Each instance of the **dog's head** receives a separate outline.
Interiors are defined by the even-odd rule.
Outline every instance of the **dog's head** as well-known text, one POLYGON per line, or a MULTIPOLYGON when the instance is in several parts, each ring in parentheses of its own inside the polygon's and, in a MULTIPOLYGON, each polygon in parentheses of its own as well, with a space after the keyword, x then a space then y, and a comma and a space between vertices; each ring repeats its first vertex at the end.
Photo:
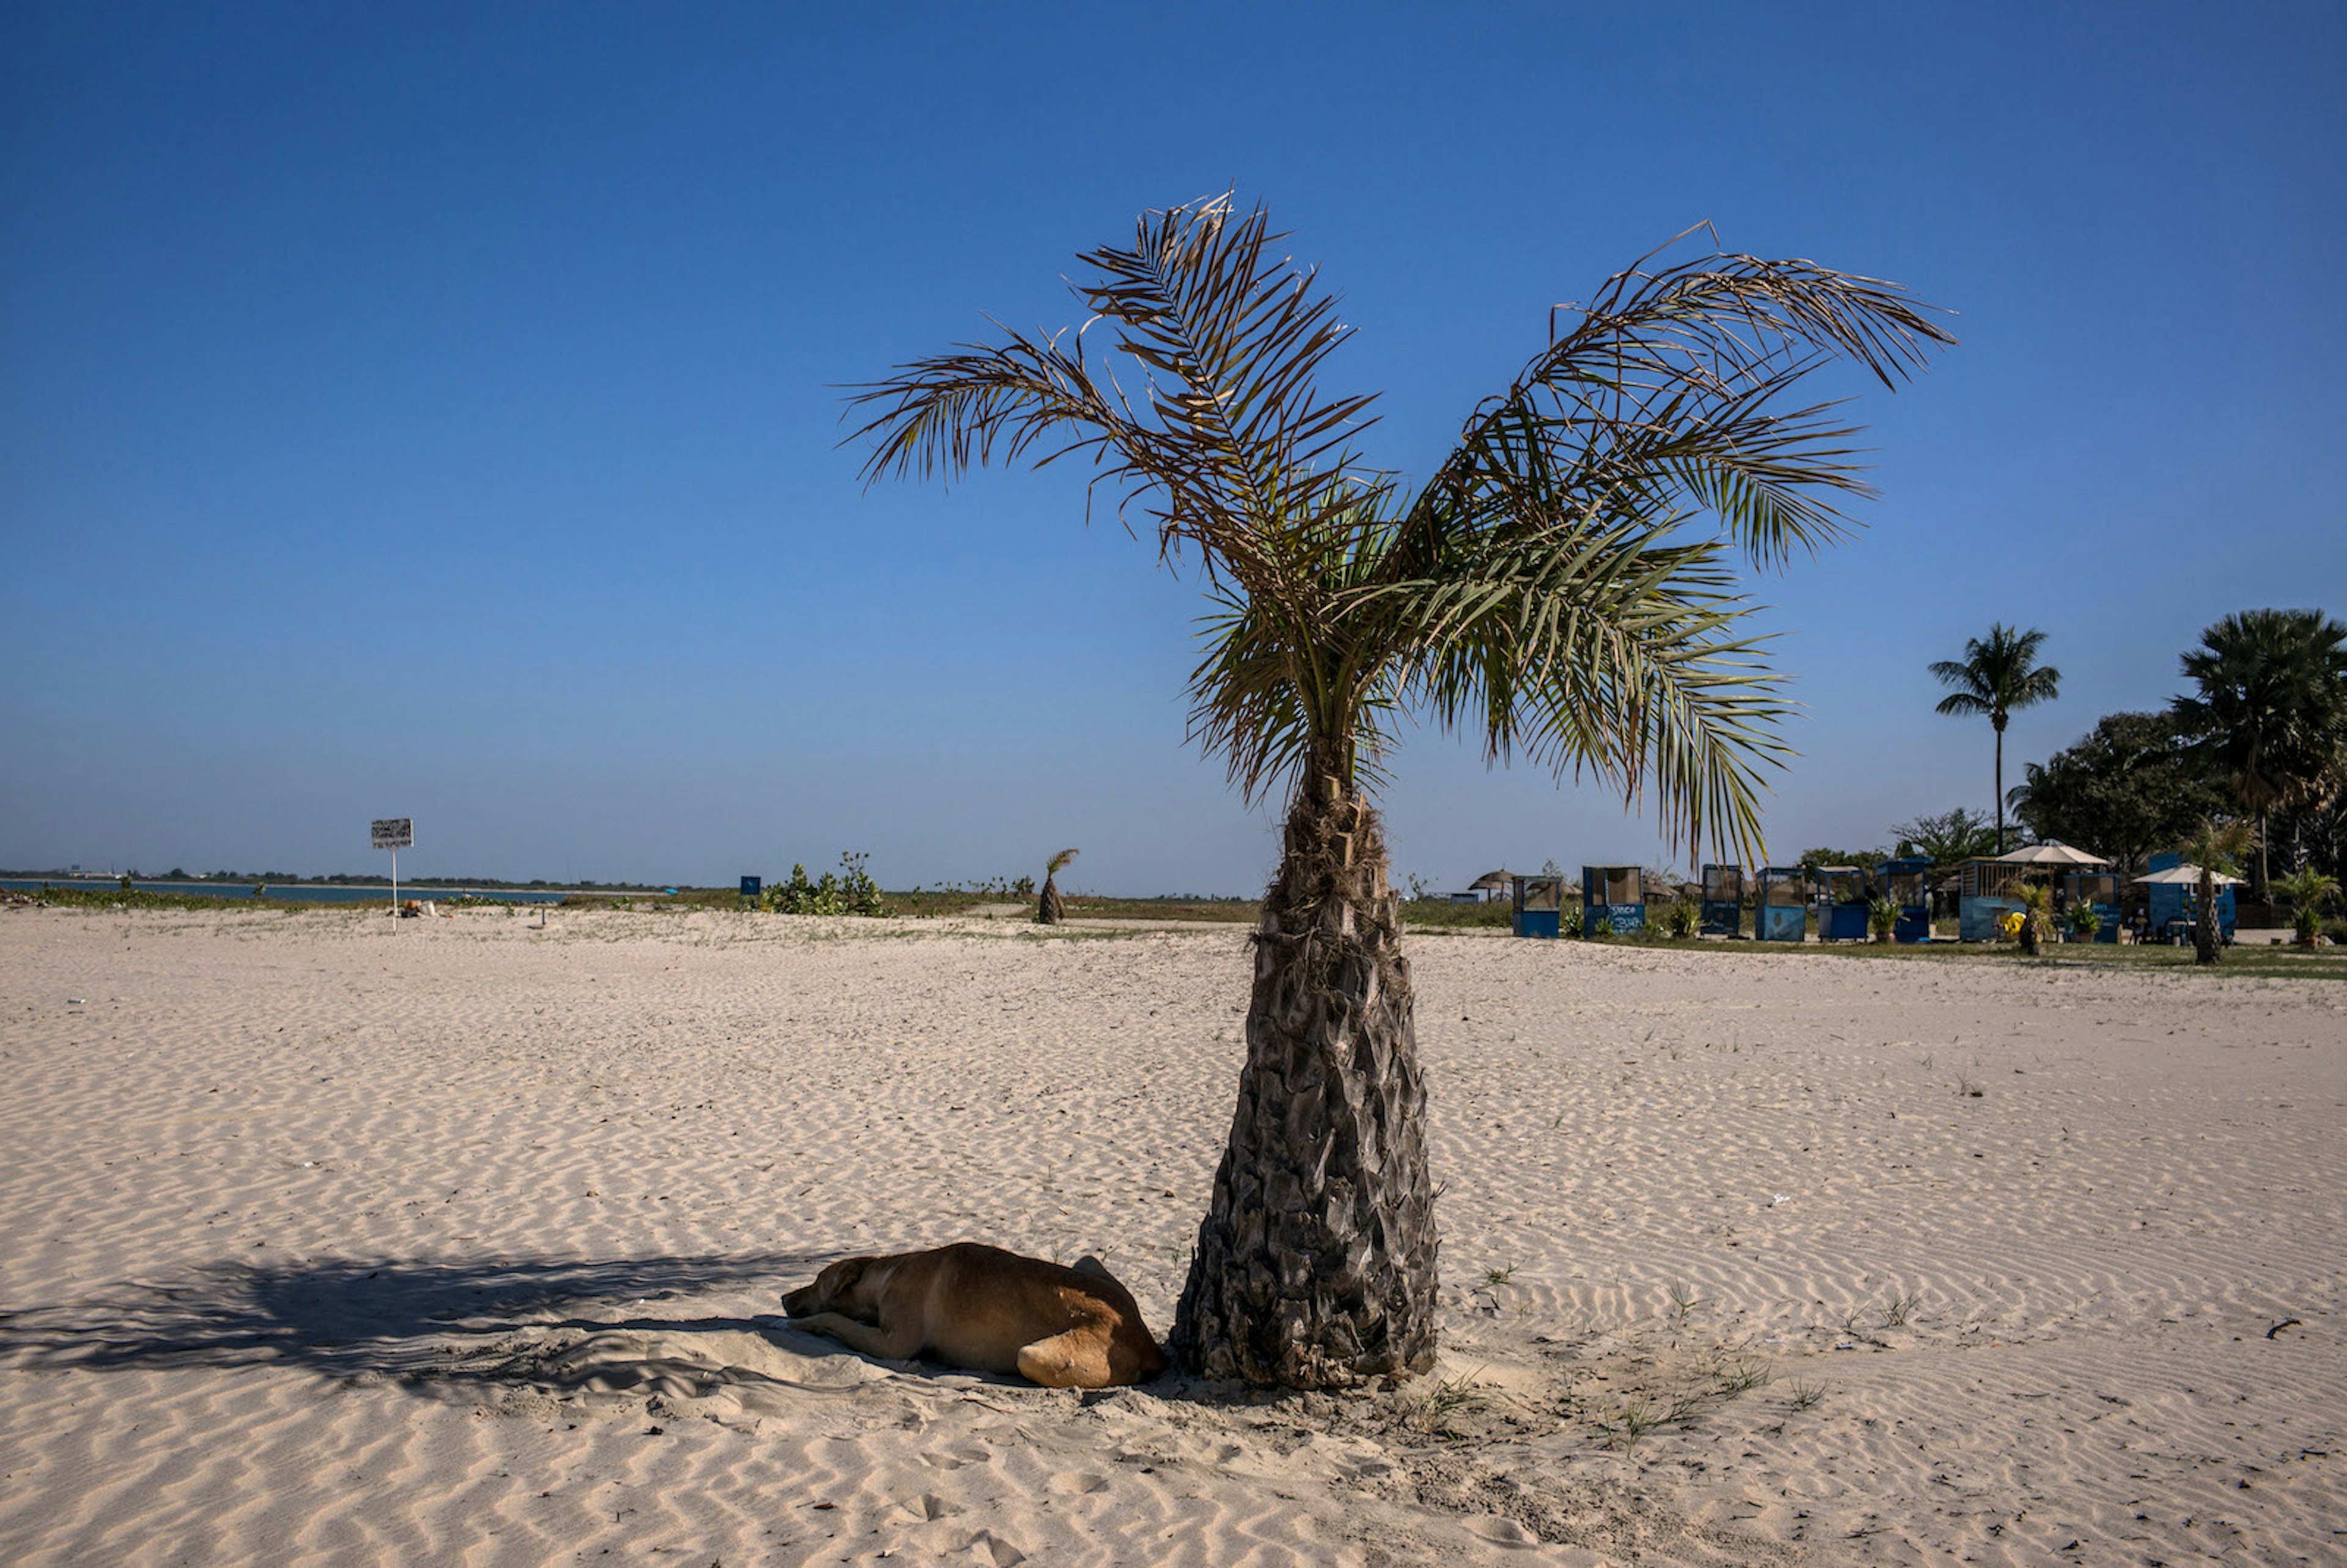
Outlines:
POLYGON ((812 1284, 784 1295, 782 1302, 786 1315, 796 1318, 830 1311, 870 1322, 875 1317, 877 1288, 885 1280, 885 1271, 876 1271, 873 1266, 886 1260, 873 1256, 856 1256, 840 1260, 824 1268, 812 1284))

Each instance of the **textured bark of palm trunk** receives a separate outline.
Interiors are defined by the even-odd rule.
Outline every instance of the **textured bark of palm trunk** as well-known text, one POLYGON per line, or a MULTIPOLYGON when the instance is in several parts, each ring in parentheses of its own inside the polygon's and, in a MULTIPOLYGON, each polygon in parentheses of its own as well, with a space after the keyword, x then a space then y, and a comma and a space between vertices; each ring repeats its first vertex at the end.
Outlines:
POLYGON ((1049 875, 1041 891, 1036 920, 1039 924, 1059 924, 1064 919, 1063 903, 1053 876, 1049 875))
POLYGON ((2213 877, 2204 869, 2197 888, 2198 897, 2194 924, 2196 954, 2196 962, 2199 964, 2216 964, 2220 958, 2220 934, 2216 915, 2216 888, 2213 877))
POLYGON ((1183 1367, 1209 1377, 1299 1388, 1348 1387, 1380 1375, 1421 1372, 1435 1359, 1438 1237, 1424 1136, 1425 1085, 1416 1053, 1409 968, 1399 950, 1400 918, 1376 814, 1333 778, 1320 779, 1290 809, 1280 875, 1267 894, 1254 948, 1255 969, 1237 1105, 1169 1343, 1183 1367))

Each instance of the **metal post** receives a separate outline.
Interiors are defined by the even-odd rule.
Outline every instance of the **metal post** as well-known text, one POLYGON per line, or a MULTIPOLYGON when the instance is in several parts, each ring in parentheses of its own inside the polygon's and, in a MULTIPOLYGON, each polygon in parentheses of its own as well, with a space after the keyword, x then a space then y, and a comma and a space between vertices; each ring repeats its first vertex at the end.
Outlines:
POLYGON ((391 914, 395 921, 395 930, 399 912, 397 891, 396 861, 396 846, 392 849, 392 876, 391 914))

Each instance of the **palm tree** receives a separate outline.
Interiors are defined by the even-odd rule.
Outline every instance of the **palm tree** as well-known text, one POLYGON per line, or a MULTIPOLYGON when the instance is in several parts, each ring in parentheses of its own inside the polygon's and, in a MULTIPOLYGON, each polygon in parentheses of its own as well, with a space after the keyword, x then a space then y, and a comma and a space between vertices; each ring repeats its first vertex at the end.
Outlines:
POLYGON ((2272 810, 2320 804, 2341 786, 2342 751, 2347 751, 2347 626, 2317 611, 2267 609, 2228 615, 2202 633, 2201 646, 2182 655, 2182 672, 2198 685, 2198 695, 2176 700, 2178 722, 2198 738, 2202 753, 2230 779, 2240 805, 2255 818, 2258 853, 2253 866, 2252 897, 2262 902, 2268 897, 2267 826, 2272 810))
POLYGON ((1994 772, 1997 854, 2004 854, 2005 796, 2002 780, 2002 743, 2011 712, 2057 697, 2059 671, 2036 664, 2036 653, 2047 635, 2042 630, 2021 631, 1994 621, 1986 639, 1967 639, 1964 661, 1938 661, 1930 666, 1931 673, 1944 685, 1956 689, 1938 704, 1935 711, 1943 715, 1988 715, 1995 734, 1994 772))
POLYGON ((1041 891, 1036 920, 1042 924, 1059 924, 1064 919, 1064 909, 1061 895, 1056 886, 1056 873, 1066 867, 1081 852, 1071 847, 1058 852, 1047 861, 1047 876, 1041 891))
POLYGON ((1785 753, 1773 726, 1786 707, 1739 622, 1732 550, 1770 566, 1843 535, 1837 497, 1864 491, 1844 427, 1823 404, 1778 412, 1779 396, 1829 358, 1854 357, 1888 386, 1920 369, 1929 346, 1953 341, 1896 286, 1793 261, 1716 253, 1672 265, 1646 258, 1562 322, 1512 384, 1473 411, 1455 448, 1414 494, 1355 452, 1372 398, 1323 395, 1315 376, 1348 333, 1316 277, 1280 256, 1264 209, 1240 214, 1227 197, 1142 216, 1133 242, 1084 254, 1086 330, 1040 336, 1002 329, 994 342, 911 363, 857 394, 866 475, 956 475, 990 460, 1087 458, 1125 517, 1143 511, 1167 565, 1194 562, 1214 603, 1190 685, 1193 736, 1223 760, 1244 797, 1285 799, 1285 850, 1258 925, 1239 1100, 1174 1322, 1172 1349, 1194 1371, 1259 1383, 1323 1388, 1428 1368, 1435 1353, 1437 1235, 1408 968, 1373 790, 1400 723, 1413 712, 1478 736, 1493 764, 1521 751, 1563 775, 1589 771, 1637 803, 1649 782, 1668 832, 1685 842, 1758 843, 1759 771, 1785 753), (1092 326, 1125 358, 1125 379, 1086 352, 1092 326))
POLYGON ((2236 876, 2251 841, 2250 825, 2239 819, 2222 822, 2213 818, 2205 820, 2178 849, 2184 860, 2198 867, 2194 927, 2196 963, 2206 965, 2219 963, 2221 954, 2221 929, 2218 916, 2216 876, 2236 876))

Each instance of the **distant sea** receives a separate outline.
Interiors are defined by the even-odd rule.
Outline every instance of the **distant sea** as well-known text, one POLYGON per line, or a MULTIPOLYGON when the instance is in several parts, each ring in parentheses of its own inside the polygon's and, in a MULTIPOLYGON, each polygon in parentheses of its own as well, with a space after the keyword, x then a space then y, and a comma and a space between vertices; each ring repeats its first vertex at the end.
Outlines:
MULTIPOLYGON (((469 896, 512 903, 555 903, 579 890, 418 886, 402 883, 400 898, 436 899, 469 896)), ((274 900, 348 903, 370 901, 389 902, 392 891, 388 886, 283 883, 266 884, 267 897, 274 900)), ((251 882, 133 880, 132 888, 144 892, 215 897, 226 899, 251 899, 255 885, 251 882)), ((0 889, 36 893, 46 886, 88 892, 118 890, 118 878, 0 878, 0 889)), ((641 897, 644 895, 608 894, 594 889, 586 897, 641 897)))

